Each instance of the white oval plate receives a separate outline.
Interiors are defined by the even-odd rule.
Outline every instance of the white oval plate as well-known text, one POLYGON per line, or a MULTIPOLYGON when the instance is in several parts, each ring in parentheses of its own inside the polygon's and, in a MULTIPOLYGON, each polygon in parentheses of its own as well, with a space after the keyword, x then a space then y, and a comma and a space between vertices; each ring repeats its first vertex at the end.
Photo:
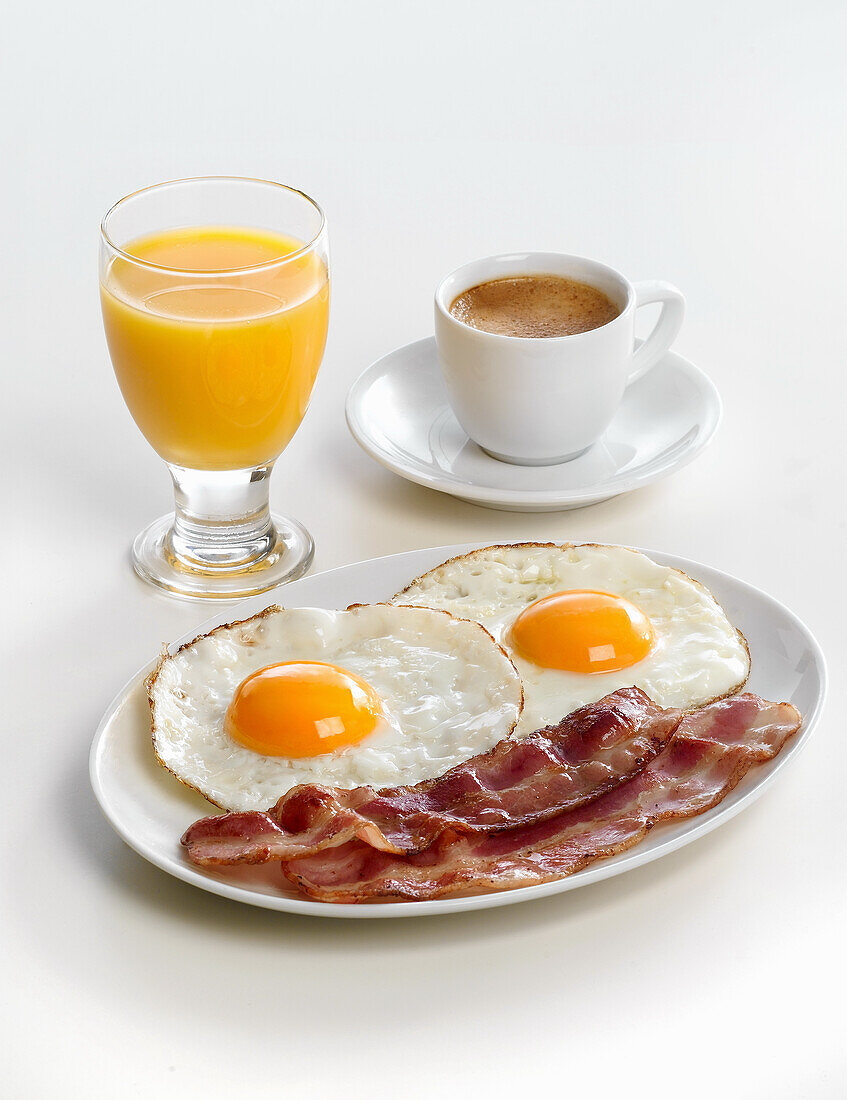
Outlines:
POLYGON ((647 485, 679 469, 694 459, 711 440, 721 419, 721 401, 715 386, 702 371, 675 353, 668 353, 649 373, 627 388, 612 423, 598 442, 583 455, 568 462, 547 466, 520 466, 493 459, 467 437, 452 413, 440 372, 434 338, 427 338, 394 350, 367 368, 351 386, 346 403, 346 417, 351 433, 362 448, 379 463, 408 480, 481 506, 510 511, 561 511, 590 505, 647 485))
MULTIPOLYGON (((573 889, 622 873, 663 856, 711 831, 751 804, 804 747, 821 713, 825 695, 826 672, 822 651, 805 625, 778 601, 740 580, 688 559, 646 550, 655 561, 682 569, 707 585, 748 640, 753 660, 748 688, 771 700, 793 702, 804 716, 804 727, 772 762, 753 768, 721 804, 700 816, 657 827, 635 848, 560 880, 522 889, 429 901, 329 904, 308 899, 290 889, 276 867, 233 869, 221 874, 190 865, 178 841, 190 822, 215 810, 200 796, 185 788, 157 764, 151 746, 148 708, 143 683, 156 661, 139 670, 117 695, 100 721, 90 753, 90 778, 95 795, 109 822, 130 847, 159 868, 204 890, 256 906, 296 913, 348 918, 395 917, 444 914, 517 903, 573 889)), ((443 561, 484 544, 474 543, 424 549, 370 560, 307 577, 278 589, 275 596, 263 593, 214 616, 201 627, 173 643, 171 650, 220 623, 245 618, 278 601, 289 607, 316 606, 335 608, 387 599, 415 577, 443 561)))

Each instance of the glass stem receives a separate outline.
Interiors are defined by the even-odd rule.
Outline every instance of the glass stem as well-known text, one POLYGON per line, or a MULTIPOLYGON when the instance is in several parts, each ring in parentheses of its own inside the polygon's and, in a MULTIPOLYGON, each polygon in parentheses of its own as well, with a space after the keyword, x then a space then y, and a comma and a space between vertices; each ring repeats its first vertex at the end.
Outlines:
POLYGON ((269 508, 269 481, 273 463, 249 469, 218 471, 200 471, 167 464, 174 483, 175 513, 174 524, 167 538, 167 549, 184 567, 218 572, 243 568, 266 557, 274 547, 277 539, 269 508))

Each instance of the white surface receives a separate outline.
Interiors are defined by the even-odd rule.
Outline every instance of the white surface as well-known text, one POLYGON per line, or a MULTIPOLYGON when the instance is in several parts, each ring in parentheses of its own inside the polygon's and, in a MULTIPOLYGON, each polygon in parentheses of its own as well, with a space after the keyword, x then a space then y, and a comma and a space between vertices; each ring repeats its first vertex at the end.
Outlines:
POLYGON ((378 462, 409 480, 471 502, 506 511, 547 512, 587 506, 647 485, 688 464, 711 441, 721 418, 721 400, 713 384, 701 370, 671 352, 647 376, 627 388, 620 407, 601 439, 582 456, 551 466, 524 466, 506 463, 490 456, 468 438, 452 412, 438 365, 435 341, 429 338, 400 347, 367 368, 351 386, 345 408, 348 426, 362 448, 378 462))
POLYGON ((684 296, 667 283, 643 282, 635 286, 623 275, 598 261, 556 252, 533 251, 486 257, 463 265, 440 282, 434 298, 434 332, 440 370, 453 414, 471 439, 495 457, 533 467, 574 458, 599 441, 618 410, 626 387, 655 365, 672 345, 684 316, 684 296), (449 310, 458 295, 487 281, 534 274, 551 274, 588 283, 605 293, 620 312, 611 321, 585 332, 543 339, 508 336, 481 330, 456 319, 449 310), (641 346, 635 350, 636 311, 640 306, 662 301, 660 316, 641 346))
POLYGON ((2 400, 4 788, 0 916, 4 952, 0 1001, 4 1094, 28 1100, 264 1096, 276 1091, 312 1097, 453 1096, 588 1095, 789 1100, 843 1097, 847 1067, 843 1037, 845 748, 844 475, 847 341, 843 317, 847 155, 844 125, 846 12, 842 2, 618 3, 243 4, 152 1, 148 6, 49 3, 6 7, 0 39, 2 400), (280 178, 312 191, 328 210, 335 282, 329 345, 308 418, 276 472, 272 503, 304 519, 317 539, 316 570, 431 544, 528 536, 642 543, 713 564, 774 594, 807 622, 825 649, 834 682, 824 716, 807 749, 758 804, 698 843, 624 876, 529 905, 421 921, 327 922, 254 909, 206 894, 151 867, 112 833, 87 784, 87 750, 98 719, 119 686, 166 641, 198 626, 211 610, 154 594, 131 575, 127 548, 139 528, 168 507, 169 479, 124 410, 105 350, 96 291, 97 223, 113 199, 154 180, 221 170, 280 178), (685 292, 689 311, 675 348, 714 378, 726 408, 715 444, 673 478, 583 511, 531 516, 485 510, 400 480, 360 452, 343 423, 344 394, 358 372, 390 349, 431 334, 431 296, 442 274, 477 256, 538 247, 594 255, 638 280, 660 273, 685 292))
MULTIPOLYGON (((700 838, 753 802, 804 747, 818 722, 824 702, 826 674, 823 657, 816 641, 790 611, 758 590, 696 562, 647 550, 654 562, 681 569, 708 586, 746 640, 757 661, 746 688, 768 698, 792 702, 804 716, 804 727, 772 762, 752 769, 722 803, 700 816, 656 828, 635 848, 558 881, 521 889, 430 901, 348 905, 313 902, 286 884, 275 867, 221 874, 191 866, 178 840, 196 818, 216 811, 157 765, 151 752, 149 707, 144 683, 155 662, 142 667, 110 705, 102 719, 91 747, 90 778, 99 803, 118 834, 149 861, 176 877, 208 891, 263 908, 306 915, 354 919, 432 916, 499 907, 562 893, 637 868, 700 838)), ((382 602, 430 569, 451 558, 476 548, 474 544, 458 544, 375 559, 294 582, 285 588, 286 607, 343 607, 352 602, 382 602)), ((232 610, 237 619, 244 619, 266 608, 268 597, 256 597, 232 610)), ((221 612, 200 627, 202 635, 231 619, 221 612)), ((193 641, 197 634, 193 630, 170 648, 193 641)))

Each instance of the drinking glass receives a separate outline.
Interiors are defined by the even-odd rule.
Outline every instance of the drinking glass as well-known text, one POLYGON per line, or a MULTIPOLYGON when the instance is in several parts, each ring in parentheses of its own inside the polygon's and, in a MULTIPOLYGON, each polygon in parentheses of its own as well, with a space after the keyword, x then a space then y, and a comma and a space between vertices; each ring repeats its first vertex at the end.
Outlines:
POLYGON ((260 592, 306 572, 315 550, 311 536, 296 519, 269 512, 269 480, 274 463, 302 422, 325 347, 329 308, 329 265, 326 220, 318 204, 302 192, 275 182, 233 177, 206 177, 159 184, 124 197, 107 212, 101 224, 99 271, 102 313, 109 351, 122 395, 139 429, 168 466, 174 485, 175 513, 156 520, 136 537, 132 551, 134 569, 144 579, 178 596, 230 599, 260 592))

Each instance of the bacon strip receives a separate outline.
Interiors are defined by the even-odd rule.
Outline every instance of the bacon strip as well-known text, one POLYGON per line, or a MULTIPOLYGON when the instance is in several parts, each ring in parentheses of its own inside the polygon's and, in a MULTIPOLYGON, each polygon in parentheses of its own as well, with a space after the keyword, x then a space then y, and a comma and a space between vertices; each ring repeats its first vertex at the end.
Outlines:
POLYGON ((431 899, 466 890, 515 889, 570 875, 597 860, 617 854, 637 844, 659 822, 698 815, 719 803, 753 765, 773 758, 801 725, 800 715, 792 705, 768 703, 753 694, 744 694, 713 704, 686 717, 670 745, 636 777, 585 806, 524 827, 489 835, 441 838, 437 844, 420 853, 405 857, 378 851, 358 840, 282 865, 287 878, 312 897, 329 902, 355 902, 378 898, 431 899))
POLYGON ((292 860, 356 840, 377 851, 408 855, 428 848, 443 836, 493 833, 544 820, 587 803, 633 777, 666 746, 682 720, 681 711, 661 709, 637 688, 626 688, 574 712, 559 723, 519 741, 502 740, 490 752, 470 758, 438 778, 415 785, 375 791, 368 786, 344 791, 310 784, 296 787, 267 812, 230 813, 202 819, 191 826, 181 838, 191 861, 203 865, 292 860))

